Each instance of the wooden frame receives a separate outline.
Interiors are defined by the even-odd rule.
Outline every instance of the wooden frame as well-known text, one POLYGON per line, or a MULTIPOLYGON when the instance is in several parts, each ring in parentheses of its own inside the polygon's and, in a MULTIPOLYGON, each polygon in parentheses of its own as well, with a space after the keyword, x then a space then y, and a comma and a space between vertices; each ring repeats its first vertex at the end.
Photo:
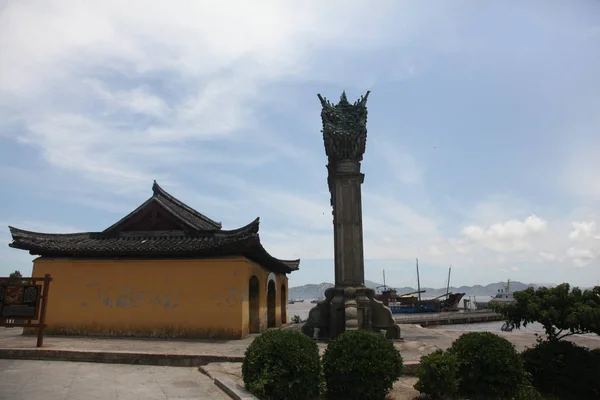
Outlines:
MULTIPOLYGON (((9 288, 35 286, 38 291, 35 303, 35 309, 33 317, 20 318, 17 316, 7 318, 0 315, 0 327, 13 327, 34 328, 38 329, 37 343, 36 347, 43 347, 43 339, 47 307, 50 282, 53 280, 50 274, 46 274, 44 278, 36 278, 32 277, 28 278, 21 277, 17 278, 0 278, 0 289, 4 289, 4 294, 8 293, 9 288), (27 321, 26 323, 7 322, 18 320, 16 319, 27 321), (35 284, 38 282, 43 282, 43 286, 35 284), (40 296, 40 288, 42 289, 40 296)), ((19 305, 26 306, 23 297, 19 305)), ((5 298, 1 298, 2 304, 0 304, 3 309, 5 298)))

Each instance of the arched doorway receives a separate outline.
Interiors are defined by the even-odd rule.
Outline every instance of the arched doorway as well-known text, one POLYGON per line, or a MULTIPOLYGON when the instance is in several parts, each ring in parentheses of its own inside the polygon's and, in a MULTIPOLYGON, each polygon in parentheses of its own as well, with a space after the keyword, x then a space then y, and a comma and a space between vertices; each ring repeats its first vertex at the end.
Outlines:
POLYGON ((285 325, 288 321, 287 320, 287 300, 285 284, 282 284, 280 292, 280 299, 281 303, 280 305, 281 323, 285 325))
POLYGON ((276 325, 276 286, 274 280, 269 280, 267 287, 267 324, 268 328, 275 327, 276 325))
POLYGON ((256 276, 252 276, 249 281, 249 333, 256 333, 260 332, 260 321, 259 316, 260 312, 259 307, 259 281, 256 276))

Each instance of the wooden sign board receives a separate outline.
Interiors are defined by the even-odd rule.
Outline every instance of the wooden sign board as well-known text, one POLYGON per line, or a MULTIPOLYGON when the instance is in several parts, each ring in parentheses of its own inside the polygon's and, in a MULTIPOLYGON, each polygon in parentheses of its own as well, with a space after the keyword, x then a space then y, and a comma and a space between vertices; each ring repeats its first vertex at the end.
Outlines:
POLYGON ((39 315, 39 305, 41 297, 42 285, 13 284, 0 282, 0 318, 8 318, 30 319, 37 320, 39 315))
POLYGON ((45 321, 49 290, 49 286, 52 279, 48 273, 44 278, 0 278, 0 327, 11 327, 38 328, 38 334, 37 347, 42 347, 43 343, 43 333, 46 326, 45 321), (38 284, 38 282, 43 283, 43 285, 38 284))

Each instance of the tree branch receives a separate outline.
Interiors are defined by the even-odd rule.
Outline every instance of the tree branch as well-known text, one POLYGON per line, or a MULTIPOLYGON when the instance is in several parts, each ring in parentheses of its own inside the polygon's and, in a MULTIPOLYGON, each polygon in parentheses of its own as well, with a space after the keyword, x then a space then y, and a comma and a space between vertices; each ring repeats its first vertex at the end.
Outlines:
POLYGON ((555 339, 558 340, 560 340, 568 336, 569 336, 577 334, 584 334, 587 332, 583 331, 574 331, 572 332, 568 332, 561 336, 559 336, 555 339))

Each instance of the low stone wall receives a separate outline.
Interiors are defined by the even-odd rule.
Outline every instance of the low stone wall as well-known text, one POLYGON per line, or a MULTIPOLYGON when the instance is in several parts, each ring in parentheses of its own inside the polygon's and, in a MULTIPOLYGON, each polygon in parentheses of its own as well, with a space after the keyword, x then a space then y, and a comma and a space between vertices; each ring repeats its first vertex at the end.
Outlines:
POLYGON ((201 355, 193 354, 167 354, 161 353, 127 352, 85 351, 53 349, 12 349, 0 349, 0 359, 39 360, 62 361, 107 363, 122 364, 166 366, 189 367, 197 367, 211 363, 222 362, 243 362, 243 356, 235 356, 215 355, 205 354, 201 355))

